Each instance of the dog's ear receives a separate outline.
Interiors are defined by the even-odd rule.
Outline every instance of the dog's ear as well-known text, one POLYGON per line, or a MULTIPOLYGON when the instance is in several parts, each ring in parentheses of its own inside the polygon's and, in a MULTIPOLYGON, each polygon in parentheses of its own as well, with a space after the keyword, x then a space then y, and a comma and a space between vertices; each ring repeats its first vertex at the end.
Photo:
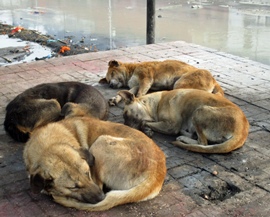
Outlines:
POLYGON ((46 175, 49 177, 45 179, 39 174, 35 174, 37 175, 31 175, 30 178, 30 184, 32 192, 36 194, 41 192, 41 190, 43 190, 45 188, 51 187, 53 184, 53 179, 50 175, 46 175))
POLYGON ((73 106, 74 108, 73 103, 67 102, 69 103, 67 103, 63 106, 61 110, 60 115, 64 117, 68 116, 72 111, 73 106))
POLYGON ((119 67, 120 65, 120 63, 118 61, 114 60, 110 60, 108 65, 110 66, 108 67, 119 67))
POLYGON ((30 178, 30 184, 32 192, 36 194, 40 193, 40 191, 44 188, 45 184, 45 179, 39 174, 35 174, 37 175, 31 175, 30 178))
POLYGON ((90 151, 84 148, 80 148, 78 151, 80 155, 83 159, 85 159, 89 166, 94 166, 95 164, 95 159, 93 155, 89 152, 90 151))
POLYGON ((122 90, 118 92, 118 96, 119 94, 124 100, 126 105, 131 104, 133 101, 134 103, 135 96, 134 94, 126 90, 122 90))

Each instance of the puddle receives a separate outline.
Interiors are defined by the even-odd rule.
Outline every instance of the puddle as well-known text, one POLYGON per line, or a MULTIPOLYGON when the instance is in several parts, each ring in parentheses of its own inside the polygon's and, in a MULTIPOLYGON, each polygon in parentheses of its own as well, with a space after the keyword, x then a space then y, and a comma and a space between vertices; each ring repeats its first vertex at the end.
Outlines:
POLYGON ((31 42, 23 41, 19 39, 10 38, 6 35, 0 35, 0 66, 4 66, 9 65, 25 62, 29 62, 34 61, 38 58, 42 58, 44 57, 51 56, 52 52, 49 48, 42 46, 36 43, 31 42))
MULTIPOLYGON (((15 26, 22 26, 28 29, 37 30, 44 34, 48 34, 57 39, 71 38, 73 43, 88 46, 95 47, 98 51, 143 45, 146 43, 146 2, 137 0, 129 1, 120 0, 116 1, 108 0, 84 0, 80 1, 68 0, 64 3, 60 0, 51 1, 33 0, 2 0, 0 3, 0 21, 15 26)), ((184 41, 204 46, 243 57, 270 65, 270 58, 269 54, 270 42, 268 39, 270 34, 270 0, 253 0, 254 4, 249 4, 244 1, 234 0, 192 1, 180 0, 176 1, 166 0, 156 0, 156 43, 175 41, 184 41)))

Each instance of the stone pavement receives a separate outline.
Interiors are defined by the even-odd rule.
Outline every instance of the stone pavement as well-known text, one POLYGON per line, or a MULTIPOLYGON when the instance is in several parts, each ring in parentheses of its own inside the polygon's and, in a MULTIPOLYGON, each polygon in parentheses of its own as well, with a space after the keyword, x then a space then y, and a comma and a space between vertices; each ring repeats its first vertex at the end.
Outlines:
MULTIPOLYGON (((0 115, 1 119, 0 138, 0 216, 66 216, 100 216, 104 217, 111 216, 187 216, 191 217, 212 216, 270 216, 270 111, 270 67, 256 62, 200 46, 179 41, 175 42, 141 46, 109 51, 84 54, 41 61, 14 65, 0 68, 0 115), (24 144, 13 141, 3 130, 3 123, 5 115, 5 107, 9 101, 26 89, 38 84, 46 82, 79 81, 93 85, 103 93, 107 99, 115 95, 118 90, 113 90, 105 85, 96 84, 106 73, 108 62, 111 58, 126 62, 130 62, 173 59, 184 61, 199 68, 208 69, 224 89, 226 97, 239 106, 244 112, 250 123, 250 133, 244 146, 238 150, 228 154, 200 154, 182 150, 169 143, 176 138, 156 133, 153 139, 159 145, 166 155, 168 172, 162 192, 154 199, 149 201, 119 206, 104 212, 94 212, 80 211, 70 208, 66 208, 53 202, 49 196, 39 194, 35 195, 31 192, 22 157, 24 144), (213 175, 213 171, 217 171, 217 175, 213 175)), ((122 113, 123 103, 116 107, 110 107, 110 121, 123 123, 122 113)))

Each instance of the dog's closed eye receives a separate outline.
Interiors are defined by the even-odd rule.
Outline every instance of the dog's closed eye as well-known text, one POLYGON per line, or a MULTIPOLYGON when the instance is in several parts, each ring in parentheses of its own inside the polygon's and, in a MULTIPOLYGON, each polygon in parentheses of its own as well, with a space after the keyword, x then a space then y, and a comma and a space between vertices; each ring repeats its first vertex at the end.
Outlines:
POLYGON ((86 172, 85 174, 90 178, 90 172, 86 172))
POLYGON ((81 186, 80 185, 76 183, 75 186, 70 187, 66 187, 71 190, 81 189, 83 187, 81 186))

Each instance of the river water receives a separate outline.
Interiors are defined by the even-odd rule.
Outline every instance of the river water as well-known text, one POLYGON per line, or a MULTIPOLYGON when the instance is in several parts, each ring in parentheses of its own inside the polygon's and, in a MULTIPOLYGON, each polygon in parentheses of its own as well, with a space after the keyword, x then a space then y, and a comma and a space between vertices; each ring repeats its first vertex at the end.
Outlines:
MULTIPOLYGON (((91 49, 105 50, 142 45, 146 44, 146 0, 0 0, 0 22, 16 26, 21 26, 30 29, 37 30, 44 34, 48 34, 60 39, 70 38, 75 43, 79 43, 91 49)), ((257 5, 244 4, 237 0, 232 1, 228 0, 195 1, 173 0, 156 0, 156 43, 162 42, 179 41, 186 41, 222 51, 270 65, 270 57, 269 53, 270 47, 270 0, 253 0, 257 5)))

